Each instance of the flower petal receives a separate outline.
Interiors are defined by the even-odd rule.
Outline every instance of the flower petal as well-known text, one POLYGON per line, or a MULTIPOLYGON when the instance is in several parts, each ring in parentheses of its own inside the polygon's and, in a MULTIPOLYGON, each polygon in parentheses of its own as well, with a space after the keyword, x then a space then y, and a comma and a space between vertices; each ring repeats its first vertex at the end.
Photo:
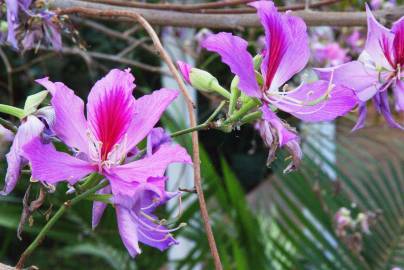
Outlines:
POLYGON ((102 143, 101 156, 104 161, 108 154, 117 143, 119 143, 126 133, 132 120, 134 109, 134 98, 132 95, 133 89, 135 88, 134 79, 129 70, 123 71, 117 69, 113 69, 103 78, 96 82, 91 91, 88 98, 87 111, 87 116, 90 128, 94 136, 102 143))
POLYGON ((147 155, 149 156, 156 152, 160 147, 162 145, 166 143, 170 143, 172 141, 170 135, 166 133, 164 129, 159 127, 160 128, 153 128, 147 137, 147 155))
POLYGON ((8 166, 5 179, 5 185, 3 189, 0 193, 0 195, 6 195, 10 193, 15 187, 20 177, 21 169, 27 162, 22 155, 22 147, 27 143, 33 139, 34 137, 38 137, 44 128, 44 124, 40 120, 34 116, 28 116, 26 121, 21 124, 16 134, 12 145, 9 152, 6 156, 8 166))
POLYGON ((265 30, 266 40, 266 53, 262 65, 262 71, 265 76, 265 88, 277 89, 285 83, 294 75, 302 70, 306 65, 309 59, 310 53, 308 42, 307 28, 303 20, 297 17, 288 14, 284 15, 278 12, 272 1, 257 1, 249 4, 257 9, 258 15, 265 30))
POLYGON ((352 130, 352 132, 353 132, 362 128, 365 126, 366 117, 367 115, 367 111, 366 102, 361 102, 359 105, 358 111, 359 113, 358 119, 355 125, 352 130))
POLYGON ((131 197, 123 195, 118 196, 114 196, 114 202, 116 206, 120 208, 124 207, 130 211, 129 213, 132 221, 135 223, 137 232, 137 240, 138 240, 148 245, 159 249, 162 251, 166 249, 170 246, 177 243, 170 233, 170 231, 165 226, 161 225, 158 219, 152 213, 156 207, 165 202, 170 197, 163 194, 166 192, 153 184, 140 184, 135 190, 135 191, 131 197))
POLYGON ((117 179, 128 182, 132 182, 145 183, 149 177, 162 177, 164 174, 167 167, 172 163, 186 163, 191 164, 192 162, 190 157, 184 148, 178 145, 174 144, 163 144, 153 155, 144 158, 124 165, 113 167, 107 170, 106 169, 109 179, 117 179))
POLYGON ((16 50, 18 47, 18 43, 16 39, 16 35, 15 31, 18 26, 18 1, 14 0, 5 0, 7 9, 7 19, 8 31, 7 40, 16 50))
POLYGON ((48 78, 44 78, 35 81, 46 88, 52 95, 51 103, 55 111, 56 120, 52 129, 61 140, 69 146, 75 148, 84 153, 88 153, 88 138, 86 134, 87 128, 87 123, 84 114, 84 104, 80 97, 75 95, 73 90, 72 90, 62 83, 58 82, 54 83, 48 80, 48 78))
POLYGON ((142 252, 139 246, 138 239, 138 232, 137 234, 138 227, 136 223, 132 220, 130 210, 125 207, 116 204, 116 213, 119 233, 124 244, 130 255, 134 257, 142 252))
POLYGON ((333 84, 345 86, 354 90, 361 101, 366 101, 370 99, 377 93, 378 87, 378 74, 374 71, 365 68, 365 67, 361 62, 357 61, 353 61, 336 67, 328 68, 315 69, 315 71, 321 80, 331 81, 333 84))
POLYGON ((133 119, 127 132, 128 136, 127 141, 127 150, 131 149, 144 139, 160 119, 165 110, 172 102, 178 95, 178 91, 164 88, 154 92, 151 94, 143 96, 135 101, 133 119))
POLYGON ((190 73, 192 66, 182 61, 177 61, 177 64, 182 75, 185 81, 189 84, 191 83, 190 80, 190 73))
POLYGON ((262 106, 261 109, 262 113, 262 117, 265 121, 269 122, 272 127, 276 130, 279 143, 281 147, 288 143, 289 141, 294 140, 298 138, 298 135, 294 132, 290 131, 285 125, 278 117, 278 116, 267 107, 269 106, 262 106))
MULTIPOLYGON (((107 204, 98 201, 94 201, 92 211, 92 229, 94 230, 98 225, 105 210, 107 206, 107 204)), ((111 186, 107 186, 103 188, 96 192, 96 194, 111 194, 111 186)))
POLYGON ((365 49, 366 51, 371 57, 378 67, 380 66, 390 70, 393 65, 393 58, 392 60, 393 52, 393 44, 394 34, 391 33, 390 30, 381 25, 375 18, 370 9, 366 4, 367 22, 368 28, 367 39, 365 49))
POLYGON ((400 80, 396 80, 395 84, 393 87, 394 96, 395 100, 395 109, 398 111, 404 111, 404 82, 400 80))
POLYGON ((395 119, 394 119, 390 110, 389 102, 388 98, 388 92, 386 91, 384 91, 379 94, 380 98, 379 102, 380 106, 380 111, 381 113, 384 117, 389 126, 393 128, 397 128, 403 130, 404 130, 404 127, 397 123, 395 119))
POLYGON ((284 174, 289 173, 298 169, 300 165, 303 154, 303 153, 300 147, 299 140, 297 139, 295 140, 289 141, 286 145, 286 147, 288 151, 291 155, 292 160, 284 170, 283 172, 284 174))
POLYGON ((247 95, 253 97, 261 97, 261 92, 256 80, 252 56, 247 50, 248 43, 243 39, 230 33, 220 32, 221 33, 209 35, 202 43, 201 46, 210 51, 215 52, 221 56, 222 62, 228 65, 233 73, 239 77, 239 81, 238 88, 247 95))
POLYGON ((310 122, 330 121, 351 111, 357 103, 357 99, 352 89, 340 85, 332 86, 327 81, 318 81, 316 82, 307 84, 303 84, 296 89, 286 94, 285 97, 281 98, 276 102, 273 105, 284 111, 289 113, 302 120, 310 122), (287 100, 296 100, 301 103, 287 102, 287 100))
POLYGON ((93 172, 97 171, 97 167, 85 161, 78 159, 63 152, 58 152, 52 144, 43 144, 39 138, 35 138, 23 147, 24 157, 28 159, 30 163, 32 172, 32 177, 37 180, 51 184, 66 180, 72 185, 85 176, 93 172))

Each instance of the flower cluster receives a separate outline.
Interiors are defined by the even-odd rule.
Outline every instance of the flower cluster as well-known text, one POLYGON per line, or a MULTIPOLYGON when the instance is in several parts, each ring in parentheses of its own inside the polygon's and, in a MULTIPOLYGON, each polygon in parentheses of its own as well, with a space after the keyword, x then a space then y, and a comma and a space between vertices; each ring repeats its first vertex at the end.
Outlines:
POLYGON ((36 80, 51 93, 51 107, 44 107, 23 118, 10 151, 7 155, 8 167, 5 187, 1 195, 9 194, 17 183, 22 166, 29 163, 33 179, 47 186, 53 186, 61 182, 66 182, 79 192, 81 187, 96 184, 104 184, 102 189, 98 190, 98 194, 103 195, 108 200, 94 202, 92 220, 93 229, 97 226, 107 205, 112 203, 115 207, 119 231, 123 242, 132 257, 142 252, 138 242, 163 250, 177 242, 170 233, 179 228, 169 229, 153 213, 154 209, 178 195, 178 192, 167 192, 165 188, 166 177, 164 176, 167 166, 172 163, 191 163, 191 159, 184 148, 173 143, 163 129, 154 127, 167 107, 178 95, 177 91, 164 88, 135 100, 132 94, 135 87, 134 79, 129 70, 125 71, 114 69, 94 85, 89 94, 86 108, 87 114, 84 114, 84 103, 74 92, 61 82, 53 82, 46 78, 36 80), (57 151, 52 141, 62 142, 68 146, 68 152, 57 151), (147 137, 147 146, 144 151, 138 150, 137 145, 147 137))
MULTIPOLYGON (((272 161, 277 147, 286 147, 292 157, 292 162, 284 171, 288 172, 298 167, 301 157, 301 152, 299 144, 299 137, 296 131, 277 116, 276 111, 284 111, 304 121, 312 122, 325 121, 330 121, 349 112, 357 103, 357 99, 352 89, 341 85, 335 85, 333 80, 322 80, 311 83, 303 83, 295 89, 290 89, 286 83, 306 66, 310 55, 307 30, 306 26, 302 19, 292 16, 288 13, 284 14, 279 13, 272 1, 259 1, 248 4, 256 8, 265 32, 265 42, 262 53, 253 58, 247 50, 248 42, 241 38, 225 32, 209 35, 201 44, 206 50, 220 54, 223 63, 227 64, 238 82, 237 87, 232 87, 231 100, 239 89, 242 93, 238 102, 249 104, 252 100, 259 104, 261 116, 256 123, 264 142, 270 149, 268 161, 272 161)), ((215 91, 225 97, 231 95, 223 89, 212 75, 206 75, 203 80, 202 71, 191 67, 183 63, 178 63, 186 81, 198 89, 215 91)))
POLYGON ((336 67, 316 70, 321 79, 331 80, 335 83, 348 87, 354 90, 360 101, 359 110, 359 117, 354 130, 364 127, 366 118, 367 111, 366 102, 372 100, 378 112, 383 115, 389 125, 394 128, 404 129, 393 117, 390 108, 388 90, 392 87, 395 100, 395 109, 398 111, 404 111, 404 17, 395 22, 390 30, 379 24, 367 6, 367 13, 368 31, 365 49, 360 55, 358 60, 349 62, 336 67))
POLYGON ((370 234, 370 226, 373 225, 376 220, 377 216, 374 212, 361 213, 357 214, 356 218, 353 218, 350 210, 344 207, 342 207, 335 213, 334 218, 334 223, 336 235, 354 252, 359 253, 362 249, 362 244, 363 234, 370 234))
POLYGON ((21 0, 0 0, 0 44, 6 41, 16 49, 21 49, 26 50, 34 47, 41 42, 46 45, 50 45, 56 49, 61 49, 62 44, 61 33, 61 23, 57 15, 53 12, 48 10, 44 2, 45 1, 21 0))

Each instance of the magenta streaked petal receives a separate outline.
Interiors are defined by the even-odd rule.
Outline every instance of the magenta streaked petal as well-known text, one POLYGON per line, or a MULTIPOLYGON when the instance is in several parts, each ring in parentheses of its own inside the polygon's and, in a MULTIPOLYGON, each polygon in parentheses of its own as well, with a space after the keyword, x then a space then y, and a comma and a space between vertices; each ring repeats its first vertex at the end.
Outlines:
POLYGON ((353 132, 362 128, 365 126, 366 117, 367 115, 367 111, 366 102, 363 102, 359 104, 358 113, 358 119, 355 125, 352 130, 352 132, 353 132))
POLYGON ((261 67, 265 78, 265 89, 271 88, 276 89, 285 83, 294 75, 303 69, 307 64, 310 54, 308 43, 307 27, 302 19, 288 14, 284 15, 280 14, 276 9, 272 1, 257 1, 249 4, 257 9, 258 15, 265 30, 266 40, 266 53, 261 67))
POLYGON ((383 26, 376 20, 367 4, 366 6, 367 20, 368 28, 367 39, 365 49, 375 63, 379 66, 381 66, 387 69, 391 69, 394 61, 393 58, 393 44, 394 34, 388 29, 383 26))
POLYGON ((398 111, 404 111, 404 82, 400 80, 396 80, 395 84, 393 88, 394 95, 395 101, 395 109, 398 111))
MULTIPOLYGON (((98 225, 107 206, 108 205, 102 202, 96 201, 93 203, 92 214, 92 229, 94 230, 98 225)), ((103 188, 96 192, 96 194, 100 194, 102 195, 107 194, 111 194, 111 186, 107 186, 103 188)))
POLYGON ((128 136, 127 141, 127 149, 131 149, 147 136, 147 135, 157 123, 160 119, 165 110, 172 102, 178 95, 178 91, 169 89, 162 88, 162 89, 155 91, 148 95, 145 95, 135 101, 134 108, 134 112, 133 119, 127 132, 128 136))
POLYGON ((252 56, 247 50, 248 42, 241 38, 225 32, 219 32, 221 33, 209 35, 202 43, 202 47, 212 52, 215 52, 220 55, 223 63, 227 64, 230 68, 232 73, 239 77, 239 81, 238 88, 247 95, 253 97, 261 97, 261 92, 256 80, 252 56))
POLYGON ((294 90, 287 93, 286 97, 278 99, 273 105, 284 111, 289 113, 302 120, 309 122, 330 121, 351 111, 357 103, 357 99, 353 90, 349 88, 340 85, 330 86, 329 82, 325 81, 319 81, 307 84, 303 84, 294 90), (296 104, 287 102, 287 99, 301 101, 301 104, 296 104), (326 94, 327 98, 321 100, 326 94))
POLYGON ((8 166, 5 179, 5 185, 3 189, 0 193, 0 195, 7 195, 13 190, 17 183, 20 177, 21 169, 27 162, 23 156, 22 147, 32 140, 33 138, 38 137, 44 128, 44 124, 40 120, 34 116, 28 116, 26 120, 20 126, 16 134, 12 145, 9 152, 6 156, 8 166))
POLYGON ((134 98, 132 95, 133 89, 135 88, 134 79, 129 70, 121 71, 123 70, 113 69, 104 77, 98 81, 92 88, 88 98, 87 111, 87 117, 90 129, 96 138, 102 143, 101 156, 102 160, 107 159, 108 154, 116 144, 122 140, 129 127, 132 120, 134 109, 134 98))
POLYGON ((152 155, 144 158, 130 163, 119 166, 113 167, 108 170, 108 174, 111 174, 112 176, 127 182, 132 182, 145 183, 149 177, 162 177, 164 174, 168 166, 172 163, 184 163, 191 164, 192 161, 186 150, 182 147, 178 145, 174 144, 164 144, 152 155))
POLYGON ((131 214, 129 209, 123 206, 116 205, 116 213, 119 233, 124 244, 130 255, 134 257, 142 252, 139 246, 138 239, 138 231, 137 233, 138 228, 137 224, 132 220, 131 214))
POLYGON ((182 75, 185 81, 189 84, 191 83, 190 80, 190 73, 192 66, 182 61, 177 61, 177 64, 182 75))
POLYGON ((84 153, 88 153, 88 138, 86 134, 87 128, 87 123, 84 114, 84 103, 79 97, 75 95, 73 90, 70 89, 62 83, 58 82, 54 83, 48 80, 48 77, 35 81, 45 87, 52 95, 51 103, 55 110, 56 120, 52 129, 61 140, 69 146, 75 148, 84 153))
POLYGON ((285 126, 281 119, 277 118, 279 117, 267 107, 269 106, 262 106, 261 109, 262 113, 262 117, 265 121, 269 122, 272 127, 276 130, 278 138, 279 144, 281 147, 285 145, 292 140, 294 140, 298 138, 297 134, 289 130, 285 126))
POLYGON ((54 184, 61 181, 66 181, 73 184, 87 175, 98 170, 97 166, 91 164, 85 161, 76 158, 66 153, 56 151, 55 147, 51 143, 47 144, 43 144, 39 138, 35 138, 23 147, 24 157, 28 159, 30 163, 32 172, 32 177, 37 180, 50 184, 54 184))
POLYGON ((361 101, 366 101, 370 99, 377 93, 378 86, 378 76, 377 72, 366 68, 361 62, 357 61, 353 61, 341 65, 336 67, 329 68, 315 69, 315 73, 316 72, 320 79, 328 81, 332 79, 333 84, 345 86, 354 90, 361 101))
POLYGON ((392 31, 394 33, 393 48, 394 56, 396 65, 399 64, 403 70, 404 66, 404 17, 403 17, 393 24, 392 31))

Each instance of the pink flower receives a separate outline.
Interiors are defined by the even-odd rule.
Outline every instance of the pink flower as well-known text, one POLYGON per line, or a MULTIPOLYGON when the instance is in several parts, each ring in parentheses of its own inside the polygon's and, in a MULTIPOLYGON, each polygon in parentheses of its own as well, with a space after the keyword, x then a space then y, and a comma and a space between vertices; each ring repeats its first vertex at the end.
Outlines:
MULTIPOLYGON (((132 96, 132 92, 135 87, 134 78, 128 70, 123 71, 114 69, 94 85, 88 97, 87 108, 87 118, 84 114, 84 103, 72 90, 62 83, 58 82, 54 83, 45 78, 36 81, 48 89, 52 95, 51 102, 56 114, 56 122, 53 128, 56 135, 71 148, 73 155, 57 151, 52 144, 44 144, 39 138, 35 138, 29 143, 23 147, 25 157, 29 160, 32 171, 32 177, 44 183, 53 184, 63 181, 73 184, 91 173, 98 173, 104 176, 110 184, 99 193, 112 193, 114 202, 123 207, 117 207, 117 215, 119 226, 122 240, 132 256, 141 252, 138 246, 138 240, 153 246, 150 242, 161 243, 151 234, 148 240, 139 236, 145 231, 140 231, 142 227, 141 220, 123 214, 137 207, 143 208, 145 206, 138 198, 144 195, 138 189, 146 186, 159 196, 161 202, 164 196, 164 174, 168 165, 175 162, 192 163, 185 149, 178 145, 169 143, 162 143, 146 156, 133 162, 124 163, 128 153, 141 141, 148 135, 160 118, 165 109, 178 95, 177 91, 166 89, 162 89, 137 99, 132 96), (122 197, 133 199, 133 205, 122 205, 122 197)), ((103 211, 97 203, 93 215, 93 225, 97 224, 103 211)), ((173 240, 166 242, 167 248, 173 240)), ((149 228, 150 234, 154 232, 149 228)))

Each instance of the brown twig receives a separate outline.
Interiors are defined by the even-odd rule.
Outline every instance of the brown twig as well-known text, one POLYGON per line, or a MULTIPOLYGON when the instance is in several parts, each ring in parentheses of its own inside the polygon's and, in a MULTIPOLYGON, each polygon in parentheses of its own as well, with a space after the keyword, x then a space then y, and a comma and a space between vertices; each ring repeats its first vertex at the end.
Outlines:
POLYGON ((110 0, 87 0, 90 2, 101 3, 118 6, 139 8, 146 9, 162 10, 181 11, 185 11, 189 12, 198 11, 206 9, 222 8, 223 7, 236 6, 255 1, 253 0, 239 0, 219 1, 207 3, 195 4, 183 4, 161 3, 145 3, 134 1, 110 0))
MULTIPOLYGON (((247 8, 225 9, 204 9, 198 10, 198 13, 211 14, 241 14, 256 13, 256 9, 247 7, 247 8)), ((286 6, 284 6, 278 7, 279 12, 280 11, 294 11, 306 9, 306 4, 304 3, 302 4, 297 4, 286 6)), ((338 2, 341 0, 325 0, 317 2, 308 5, 309 8, 318 8, 320 7, 330 5, 338 2)))
MULTIPOLYGON (((188 110, 191 128, 196 126, 197 123, 194 109, 195 107, 182 79, 171 58, 165 50, 162 45, 157 34, 148 22, 148 21, 138 14, 130 11, 115 11, 111 10, 107 11, 78 7, 60 10, 59 9, 59 14, 80 14, 88 16, 98 16, 111 18, 118 17, 125 17, 138 22, 146 31, 152 40, 161 57, 167 65, 174 78, 177 82, 181 92, 185 98, 188 110)), ((212 230, 209 221, 209 217, 201 182, 199 147, 198 134, 197 132, 192 132, 192 137, 194 172, 194 180, 200 206, 201 213, 211 252, 214 262, 216 270, 222 270, 222 266, 212 230)))
MULTIPOLYGON (((89 0, 90 2, 107 4, 117 6, 139 8, 145 9, 160 10, 164 10, 179 11, 193 13, 216 14, 229 14, 254 13, 257 11, 253 8, 245 8, 229 9, 228 7, 236 6, 240 5, 244 5, 255 0, 220 1, 200 4, 187 4, 187 5, 167 3, 156 3, 158 4, 148 3, 134 2, 111 0, 89 0), (222 8, 227 7, 224 9, 222 8)), ((307 9, 306 2, 302 4, 296 4, 288 6, 282 6, 277 9, 281 11, 294 10, 298 10, 307 9)), ((316 8, 333 4, 341 0, 325 0, 314 3, 308 5, 309 8, 316 8)))
MULTIPOLYGON (((62 9, 76 7, 88 8, 111 12, 127 12, 139 14, 152 24, 166 26, 193 27, 202 27, 220 29, 238 29, 244 27, 262 27, 256 14, 245 14, 241 16, 238 14, 199 14, 174 11, 141 9, 128 7, 122 7, 76 0, 49 0, 50 7, 57 9, 62 7, 62 9)), ((366 26, 366 12, 336 12, 308 11, 304 10, 302 11, 293 11, 292 14, 300 17, 310 26, 318 26, 322 25, 335 26, 366 26)), ((395 21, 401 17, 404 13, 404 6, 400 6, 393 9, 374 11, 375 16, 384 23, 395 21)), ((128 17, 116 15, 114 19, 121 20, 129 20, 128 17)), ((92 14, 93 17, 101 17, 96 14, 92 14)))
MULTIPOLYGON (((100 23, 94 21, 82 19, 80 18, 73 18, 73 21, 77 22, 83 25, 94 29, 110 37, 116 38, 127 42, 133 44, 133 43, 137 43, 139 40, 129 35, 133 33, 133 31, 138 30, 132 28, 127 31, 123 33, 120 32, 107 27, 104 25, 100 23)), ((151 48, 143 42, 139 44, 142 48, 155 55, 156 54, 155 50, 151 49, 151 48)))

